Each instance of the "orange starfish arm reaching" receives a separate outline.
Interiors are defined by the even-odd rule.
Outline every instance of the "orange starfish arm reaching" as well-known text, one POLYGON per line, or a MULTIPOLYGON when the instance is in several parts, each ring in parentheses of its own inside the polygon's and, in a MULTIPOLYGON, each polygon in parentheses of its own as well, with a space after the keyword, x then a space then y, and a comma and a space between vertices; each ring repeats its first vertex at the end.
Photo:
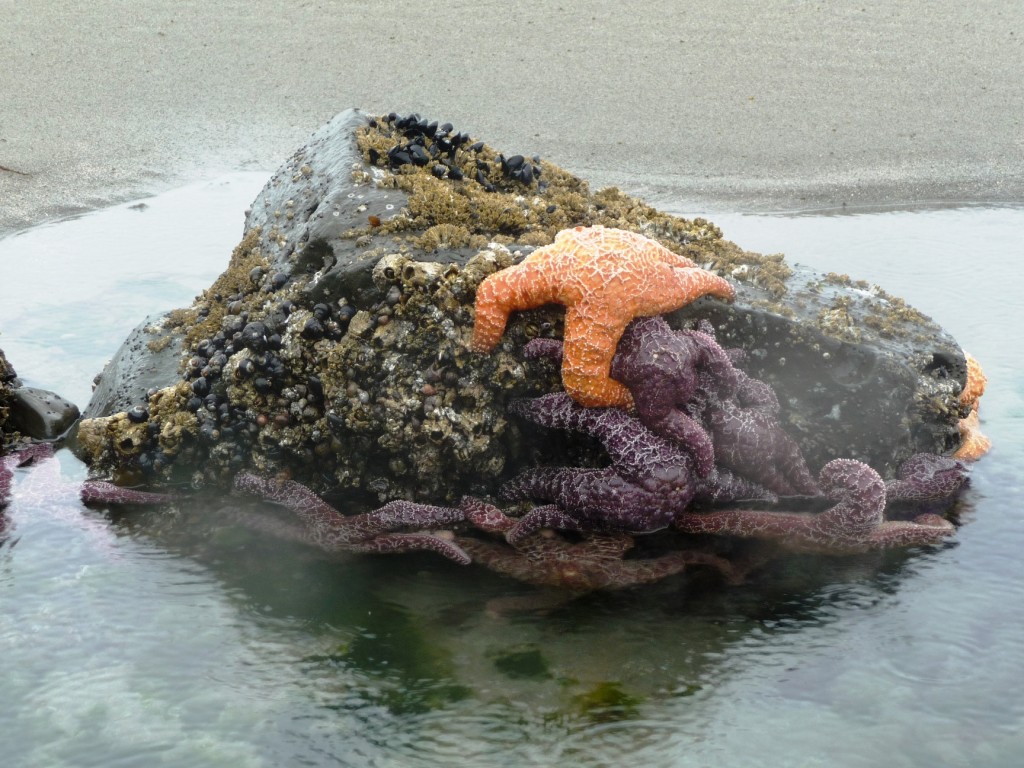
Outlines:
POLYGON ((623 230, 595 226, 561 231, 552 244, 537 250, 519 264, 489 276, 478 288, 472 347, 479 352, 489 352, 500 340, 511 312, 558 302, 566 306, 563 384, 575 401, 587 406, 629 406, 633 402, 626 387, 609 378, 610 365, 624 328, 634 317, 660 314, 677 309, 706 294, 729 300, 736 296, 733 288, 725 279, 697 267, 692 261, 643 236, 623 230))

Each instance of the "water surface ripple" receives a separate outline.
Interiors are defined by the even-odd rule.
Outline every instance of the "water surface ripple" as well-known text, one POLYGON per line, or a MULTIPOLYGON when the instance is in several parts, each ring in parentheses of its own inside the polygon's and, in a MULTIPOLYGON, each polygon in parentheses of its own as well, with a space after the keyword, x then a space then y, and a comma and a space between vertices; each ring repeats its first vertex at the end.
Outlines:
MULTIPOLYGON (((880 284, 934 318, 981 360, 990 379, 981 418, 996 447, 976 468, 958 512, 961 526, 953 543, 931 551, 837 560, 807 557, 779 563, 741 587, 723 588, 705 577, 679 578, 650 589, 509 610, 537 593, 521 585, 424 556, 332 558, 240 526, 252 505, 200 496, 160 510, 86 510, 67 489, 38 504, 17 496, 7 512, 9 529, 0 547, 0 673, 4 682, 0 719, 5 766, 502 766, 826 766, 1019 765, 1024 751, 1024 700, 1019 694, 1019 670, 1024 667, 1021 498, 1024 461, 1024 375, 1016 332, 1024 323, 1020 246, 1024 209, 972 207, 830 215, 713 217, 729 238, 754 251, 787 253, 789 260, 880 284)), ((188 302, 218 274, 241 231, 241 213, 265 178, 252 174, 227 177, 0 240, 0 344, 30 382, 86 402, 92 376, 142 315, 188 302)), ((84 476, 84 467, 62 451, 59 470, 69 489, 84 476)), ((16 490, 26 491, 32 475, 18 472, 16 490)))

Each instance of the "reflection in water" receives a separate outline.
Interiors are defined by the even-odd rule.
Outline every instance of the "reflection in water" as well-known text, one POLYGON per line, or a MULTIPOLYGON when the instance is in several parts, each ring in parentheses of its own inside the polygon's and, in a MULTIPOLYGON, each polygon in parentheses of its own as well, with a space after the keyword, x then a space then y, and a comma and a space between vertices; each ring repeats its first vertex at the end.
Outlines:
MULTIPOLYGON (((949 546, 907 554, 889 553, 839 560, 799 556, 777 562, 740 587, 724 587, 714 575, 694 572, 645 589, 558 602, 537 590, 430 556, 330 556, 245 526, 247 517, 281 512, 246 500, 199 496, 166 508, 89 512, 72 496, 54 498, 41 508, 15 499, 5 514, 14 532, 0 548, 0 660, 6 691, 0 711, 6 759, 24 765, 311 765, 487 766, 780 764, 831 765, 1013 764, 1024 751, 1024 708, 1015 683, 1024 660, 1019 513, 1024 407, 1021 367, 1001 329, 1020 327, 1022 275, 1015 262, 1024 210, 957 209, 831 217, 714 217, 731 238, 756 251, 786 251, 792 260, 878 282, 940 321, 983 362, 990 379, 981 418, 996 447, 975 469, 971 487, 957 511, 962 526, 949 546), (971 277, 980 269, 999 276, 999 292, 971 277), (98 526, 107 550, 95 546, 98 526)), ((223 264, 238 233, 239 214, 262 181, 233 177, 178 197, 155 197, 145 210, 117 209, 0 241, 0 265, 31 252, 68 254, 69 266, 91 258, 117 265, 118 282, 93 270, 32 275, 30 254, 17 296, 0 286, 1 343, 34 384, 88 398, 88 381, 138 318, 151 310, 188 302, 223 264), (84 231, 104 215, 133 216, 155 231, 182 221, 184 201, 208 200, 224 196, 221 242, 206 264, 181 266, 166 237, 120 254, 108 234, 128 225, 123 217, 84 231), (103 306, 128 306, 116 329, 103 306)), ((61 451, 64 480, 81 480, 85 469, 61 451)))

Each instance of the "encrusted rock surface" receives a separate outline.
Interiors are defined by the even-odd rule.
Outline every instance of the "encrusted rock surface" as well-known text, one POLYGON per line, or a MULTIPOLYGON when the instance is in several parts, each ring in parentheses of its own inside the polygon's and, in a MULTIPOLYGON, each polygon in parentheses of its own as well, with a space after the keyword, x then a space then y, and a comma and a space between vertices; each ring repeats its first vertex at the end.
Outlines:
MULTIPOLYGON (((557 369, 546 361, 523 361, 519 350, 529 337, 561 335, 561 307, 519 313, 494 353, 480 356, 469 351, 475 288, 486 275, 517 260, 567 226, 601 224, 639 231, 736 282, 738 297, 733 306, 702 300, 674 316, 676 323, 707 316, 716 326, 721 343, 749 350, 748 372, 773 384, 782 402, 784 422, 801 444, 813 470, 836 456, 860 458, 884 473, 912 452, 944 452, 957 445, 958 394, 966 377, 963 355, 953 338, 899 300, 842 276, 824 277, 790 269, 780 257, 748 253, 726 240, 712 223, 669 216, 614 189, 591 193, 585 182, 537 157, 505 156, 467 135, 414 117, 371 118, 349 109, 326 124, 274 174, 247 214, 244 236, 223 275, 192 305, 141 325, 103 373, 79 433, 80 450, 97 471, 135 479, 187 478, 195 485, 224 484, 241 468, 287 473, 319 492, 337 491, 375 503, 400 497, 440 503, 466 493, 491 494, 503 478, 535 460, 537 434, 505 414, 509 398, 538 395, 559 388, 557 369)), ((552 444, 543 448, 561 464, 578 447, 552 444)))
POLYGON ((16 377, 16 372, 7 359, 2 349, 0 349, 0 451, 8 441, 9 437, 8 433, 12 431, 9 422, 11 395, 11 385, 16 377))

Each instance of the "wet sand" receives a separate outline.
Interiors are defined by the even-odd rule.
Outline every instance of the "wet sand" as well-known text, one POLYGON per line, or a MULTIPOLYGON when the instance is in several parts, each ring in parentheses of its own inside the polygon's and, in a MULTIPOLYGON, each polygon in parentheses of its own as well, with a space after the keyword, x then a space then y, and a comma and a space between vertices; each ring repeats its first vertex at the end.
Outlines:
POLYGON ((351 105, 377 112, 414 111, 457 126, 508 152, 538 153, 601 185, 614 184, 660 203, 732 210, 804 209, 847 205, 1024 200, 1024 3, 960 3, 947 0, 867 1, 855 4, 761 3, 655 0, 644 8, 586 0, 560 5, 528 0, 512 10, 493 2, 425 4, 402 0, 352 2, 326 10, 318 3, 235 2, 183 7, 148 0, 128 5, 105 0, 71 11, 39 1, 6 4, 0 34, 0 233, 228 170, 273 169, 331 115, 351 105))

